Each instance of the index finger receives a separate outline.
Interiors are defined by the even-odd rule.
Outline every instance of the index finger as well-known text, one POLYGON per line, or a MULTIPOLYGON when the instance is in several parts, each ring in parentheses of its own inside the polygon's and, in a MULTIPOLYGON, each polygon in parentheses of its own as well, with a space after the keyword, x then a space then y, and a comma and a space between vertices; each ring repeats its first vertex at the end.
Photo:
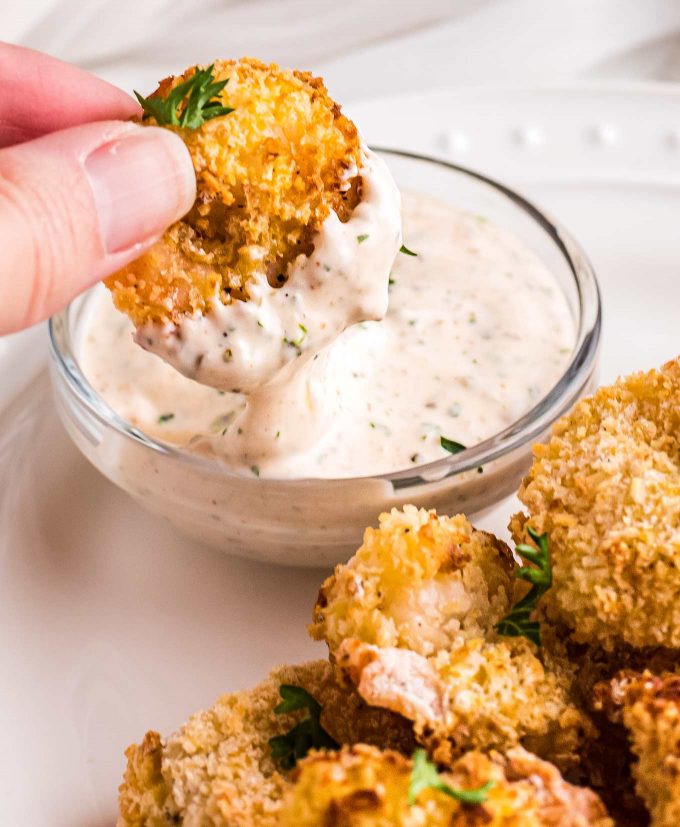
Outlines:
POLYGON ((61 129, 101 120, 125 120, 140 113, 140 107, 130 96, 116 87, 78 68, 39 52, 5 43, 0 43, 0 147, 18 143, 61 129))

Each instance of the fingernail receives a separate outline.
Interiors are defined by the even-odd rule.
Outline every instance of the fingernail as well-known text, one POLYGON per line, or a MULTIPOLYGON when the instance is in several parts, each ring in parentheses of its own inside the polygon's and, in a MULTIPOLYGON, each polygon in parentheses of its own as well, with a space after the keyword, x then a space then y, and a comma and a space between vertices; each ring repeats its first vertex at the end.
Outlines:
POLYGON ((107 253, 111 254, 125 250, 160 234, 171 224, 188 212, 195 198, 195 174, 188 150, 179 137, 168 130, 156 127, 141 127, 95 150, 85 161, 85 167, 94 196, 100 226, 107 253))

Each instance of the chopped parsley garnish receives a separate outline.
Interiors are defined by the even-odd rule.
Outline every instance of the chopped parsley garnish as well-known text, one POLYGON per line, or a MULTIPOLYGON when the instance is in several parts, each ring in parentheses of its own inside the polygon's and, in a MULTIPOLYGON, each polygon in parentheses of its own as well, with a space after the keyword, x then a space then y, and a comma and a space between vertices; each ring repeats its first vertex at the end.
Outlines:
POLYGON ((340 745, 321 727, 320 718, 322 707, 306 690, 299 686, 282 684, 279 689, 282 700, 274 709, 275 714, 285 714, 301 710, 307 710, 307 714, 287 733, 269 739, 272 756, 282 768, 288 770, 295 766, 296 762, 306 756, 311 749, 338 750, 340 745))
POLYGON ((415 252, 409 249, 409 248, 402 244, 399 251, 401 253, 409 256, 416 257, 419 255, 415 252))
POLYGON ((260 470, 258 466, 256 465, 252 465, 251 464, 250 469, 254 476, 259 478, 260 476, 260 470))
POLYGON ((222 105, 219 95, 229 80, 216 81, 213 75, 214 63, 205 69, 197 69, 192 77, 178 85, 170 91, 166 98, 152 97, 145 98, 135 91, 134 93, 143 110, 143 119, 153 117, 160 126, 172 125, 196 130, 208 120, 231 113, 234 109, 222 105))
POLYGON ((395 279, 394 279, 390 277, 388 280, 388 286, 391 286, 395 284, 396 283, 395 279))
POLYGON ((494 781, 490 780, 479 788, 468 790, 462 790, 452 787, 441 778, 434 763, 429 760, 426 751, 418 748, 413 755, 413 767, 409 786, 408 797, 409 806, 413 806, 420 793, 426 789, 432 789, 440 792, 462 803, 469 804, 482 804, 487 800, 489 791, 494 785, 494 781))
POLYGON ((357 236, 357 241, 360 245, 362 243, 369 238, 369 234, 362 234, 357 236))
POLYGON ((175 415, 174 413, 163 413, 165 414, 161 414, 158 418, 158 424, 162 424, 169 421, 173 419, 175 415))
POLYGON ((450 453, 455 455, 466 450, 468 448, 461 443, 447 438, 441 435, 440 439, 440 443, 441 447, 450 453))
POLYGON ((503 636, 526 637, 537 645, 541 645, 540 622, 530 619, 530 615, 537 605, 539 600, 552 585, 552 571, 547 532, 539 535, 533 528, 528 527, 528 533, 538 547, 538 550, 526 544, 517 545, 516 549, 519 554, 534 565, 521 567, 515 571, 516 578, 524 580, 532 585, 527 594, 513 606, 510 612, 494 626, 496 630, 503 636))

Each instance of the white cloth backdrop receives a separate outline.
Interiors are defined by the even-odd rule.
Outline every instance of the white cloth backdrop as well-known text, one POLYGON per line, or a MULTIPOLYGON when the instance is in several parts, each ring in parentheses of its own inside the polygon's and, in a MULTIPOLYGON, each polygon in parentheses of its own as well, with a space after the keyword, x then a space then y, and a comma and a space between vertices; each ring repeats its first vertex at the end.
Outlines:
POLYGON ((155 80, 185 66, 223 56, 251 54, 298 67, 323 71, 335 94, 344 101, 436 85, 547 81, 580 77, 680 79, 680 0, 86 0, 2 0, 0 7, 0 38, 34 47, 79 64, 127 88, 149 89, 155 80))

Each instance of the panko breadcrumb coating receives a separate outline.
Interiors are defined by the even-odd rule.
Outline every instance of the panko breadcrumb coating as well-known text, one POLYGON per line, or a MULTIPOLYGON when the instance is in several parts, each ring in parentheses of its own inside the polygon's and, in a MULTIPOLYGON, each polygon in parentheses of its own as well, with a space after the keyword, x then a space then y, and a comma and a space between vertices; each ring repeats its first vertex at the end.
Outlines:
POLYGON ((414 722, 416 737, 442 762, 447 762, 471 748, 504 750, 521 743, 567 769, 578 763, 579 744, 592 725, 571 700, 573 668, 557 645, 538 648, 524 638, 500 637, 492 627, 505 615, 512 602, 514 564, 509 549, 493 536, 475 530, 463 516, 447 518, 409 506, 381 515, 379 529, 367 529, 362 546, 346 565, 339 566, 321 588, 310 631, 316 639, 325 639, 341 676, 357 687, 359 693, 369 704, 390 709, 414 722))
POLYGON ((528 513, 514 516, 510 526, 516 541, 524 540, 527 523, 540 533, 549 533, 553 567, 553 585, 543 599, 549 616, 571 629, 575 641, 596 644, 611 650, 623 644, 680 648, 680 491, 680 356, 657 370, 635 374, 597 391, 555 424, 550 442, 534 447, 535 461, 518 494, 528 513))
POLYGON ((185 725, 167 739, 154 732, 147 733, 141 745, 133 745, 126 752, 128 763, 119 798, 120 816, 117 827, 163 827, 181 824, 185 827, 266 827, 277 824, 282 795, 291 782, 273 761, 268 740, 287 731, 301 718, 299 713, 276 715, 273 710, 280 700, 280 684, 293 684, 304 687, 323 707, 322 724, 337 742, 351 744, 358 741, 385 746, 410 753, 414 745, 410 725, 388 712, 367 707, 355 693, 337 686, 328 663, 320 661, 296 667, 283 667, 272 672, 269 678, 253 689, 222 696, 211 709, 193 715, 185 725))
POLYGON ((408 799, 412 762, 396 752, 383 752, 373 747, 359 745, 333 753, 314 753, 302 762, 294 773, 294 785, 287 791, 281 817, 281 827, 421 827, 594 827, 613 827, 604 807, 593 792, 573 786, 564 781, 556 768, 520 748, 513 749, 505 756, 496 753, 489 757, 478 752, 470 752, 457 762, 450 771, 440 773, 441 778, 453 788, 467 790, 479 788, 492 779, 485 803, 463 804, 441 792, 430 788, 423 790, 411 806, 408 799))
MULTIPOLYGON (((579 779, 595 789, 603 799, 613 817, 629 827, 646 827, 648 819, 644 804, 636 793, 631 771, 632 757, 628 743, 628 737, 622 721, 623 686, 622 675, 636 676, 646 668, 655 673, 680 671, 680 652, 666 648, 636 649, 626 646, 610 652, 601 648, 568 643, 568 656, 576 668, 574 686, 578 702, 592 719, 597 729, 597 737, 588 739, 583 748, 579 779)), ((556 631, 564 640, 568 635, 568 630, 560 629, 556 631)))
POLYGON ((476 638, 427 658, 406 649, 373 646, 354 639, 346 639, 336 653, 337 667, 370 705, 391 710, 414 722, 415 737, 441 762, 449 763, 469 749, 505 749, 521 744, 548 758, 566 771, 580 763, 579 748, 586 735, 592 737, 594 732, 589 720, 570 699, 570 688, 573 676, 567 666, 554 661, 547 667, 537 656, 535 646, 523 637, 487 640, 476 638))
POLYGON ((637 791, 645 803, 651 815, 651 827, 676 827, 680 822, 680 674, 653 675, 648 669, 642 672, 623 670, 611 680, 596 686, 596 696, 603 711, 615 723, 622 721, 628 733, 635 759, 632 766, 637 791))
MULTIPOLYGON (((264 275, 274 287, 285 282, 288 265, 300 254, 308 254, 313 247, 312 238, 332 210, 345 222, 360 199, 361 142, 355 126, 329 96, 322 81, 305 72, 286 70, 248 57, 237 61, 215 61, 214 78, 229 81, 219 96, 221 103, 234 109, 230 114, 210 119, 197 129, 167 126, 181 136, 190 151, 197 178, 197 197, 191 212, 170 227, 149 251, 107 280, 116 304, 139 327, 147 323, 178 323, 184 316, 204 313, 216 298, 226 304, 235 299, 248 300, 248 285, 256 274, 264 275)), ((181 76, 164 79, 152 96, 166 98, 170 91, 195 74, 198 67, 192 67, 181 76)), ((156 124, 152 117, 143 123, 156 124)))
POLYGON ((512 601, 514 560, 508 546, 490 534, 475 530, 462 514, 450 518, 408 505, 401 511, 395 509, 379 516, 379 528, 366 528, 362 545, 347 564, 339 565, 321 587, 314 611, 314 623, 309 627, 312 638, 325 640, 333 654, 344 639, 354 637, 381 647, 398 646, 427 656, 458 641, 482 635, 507 613, 512 601))

